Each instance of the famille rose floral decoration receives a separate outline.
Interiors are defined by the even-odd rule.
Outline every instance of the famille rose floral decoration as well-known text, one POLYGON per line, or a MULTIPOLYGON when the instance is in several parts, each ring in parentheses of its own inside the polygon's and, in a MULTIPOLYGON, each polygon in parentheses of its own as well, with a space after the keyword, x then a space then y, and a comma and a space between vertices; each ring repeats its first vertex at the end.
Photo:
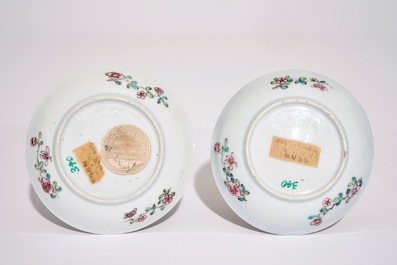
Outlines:
POLYGON ((327 87, 331 87, 330 85, 325 82, 327 81, 319 80, 316 78, 311 77, 313 78, 300 77, 296 79, 292 78, 289 76, 286 76, 282 77, 277 77, 272 81, 271 82, 272 85, 276 85, 272 88, 275 89, 279 88, 283 89, 287 89, 290 84, 292 83, 306 85, 311 82, 311 87, 316 88, 322 91, 328 91, 327 87))
POLYGON ((225 138, 222 146, 218 141, 214 146, 214 152, 221 155, 221 161, 223 165, 223 172, 225 173, 226 179, 224 182, 225 185, 228 189, 231 195, 236 196, 239 201, 247 201, 245 197, 251 193, 245 188, 245 187, 239 180, 235 178, 232 172, 238 165, 235 159, 235 155, 233 152, 229 152, 228 140, 229 139, 225 138))
POLYGON ((121 85, 124 83, 128 89, 133 89, 137 91, 136 94, 137 98, 143 100, 147 98, 151 98, 152 99, 157 98, 157 102, 158 104, 162 103, 165 107, 169 106, 167 102, 168 98, 164 95, 164 92, 162 88, 156 87, 153 88, 148 86, 147 87, 141 86, 139 86, 137 81, 133 80, 134 79, 130 76, 125 76, 124 74, 116 72, 109 72, 104 74, 110 79, 106 80, 109 81, 116 83, 117 85, 121 85))
POLYGON ((48 173, 46 168, 51 161, 52 163, 52 158, 50 154, 50 148, 47 146, 43 148, 44 144, 42 138, 42 134, 40 131, 37 137, 32 137, 30 143, 32 147, 37 147, 36 160, 35 168, 38 172, 39 175, 38 180, 41 184, 43 191, 49 194, 52 199, 58 197, 58 192, 62 191, 62 187, 58 187, 56 180, 51 182, 51 175, 48 173))
POLYGON ((355 177, 353 177, 351 182, 349 183, 346 191, 345 194, 341 193, 339 193, 334 199, 328 198, 330 197, 325 198, 322 202, 323 206, 320 210, 319 214, 315 215, 312 215, 308 217, 311 221, 310 224, 314 226, 319 226, 322 222, 322 218, 330 211, 334 209, 334 207, 339 206, 344 200, 346 204, 347 203, 358 193, 363 183, 361 177, 359 180, 355 177))
POLYGON ((136 215, 137 213, 137 208, 135 208, 131 211, 124 214, 124 219, 130 223, 131 224, 132 224, 136 222, 142 222, 146 220, 148 214, 153 215, 156 211, 156 209, 160 209, 162 211, 164 210, 166 206, 172 202, 174 197, 176 193, 175 192, 171 192, 171 188, 169 189, 164 189, 162 194, 158 197, 158 200, 157 205, 155 204, 146 208, 144 213, 140 213, 137 217, 136 215))

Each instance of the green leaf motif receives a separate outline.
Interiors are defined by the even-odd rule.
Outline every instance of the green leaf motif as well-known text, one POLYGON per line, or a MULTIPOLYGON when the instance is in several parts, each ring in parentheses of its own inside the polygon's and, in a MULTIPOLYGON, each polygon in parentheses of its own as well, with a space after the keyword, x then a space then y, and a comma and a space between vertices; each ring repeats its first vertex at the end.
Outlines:
POLYGON ((351 189, 349 188, 347 189, 345 194, 348 195, 350 193, 351 189))
POLYGON ((153 204, 151 207, 147 207, 145 208, 145 212, 138 215, 138 218, 134 217, 137 211, 136 207, 132 212, 130 211, 124 214, 124 220, 129 222, 131 224, 138 222, 142 222, 146 220, 147 216, 147 214, 151 215, 155 214, 157 209, 164 210, 168 204, 169 204, 173 201, 173 197, 176 193, 175 192, 171 192, 171 188, 169 189, 163 189, 163 193, 158 196, 159 200, 158 199, 157 204, 153 204))
POLYGON ((63 188, 59 187, 56 181, 50 183, 51 175, 47 171, 46 167, 52 160, 49 155, 50 149, 47 145, 45 149, 40 148, 45 144, 41 139, 43 135, 40 130, 37 137, 38 138, 34 137, 31 139, 35 141, 31 142, 32 146, 37 148, 36 153, 36 164, 34 164, 34 168, 38 171, 38 176, 37 178, 43 187, 43 192, 48 193, 51 198, 57 198, 59 193, 63 188), (42 161, 45 160, 45 163, 42 161), (36 142, 36 138, 37 140, 37 144, 36 142))
POLYGON ((234 183, 236 184, 236 186, 240 187, 240 183, 238 179, 236 179, 234 183))
POLYGON ((320 212, 324 215, 326 215, 328 211, 329 210, 325 207, 321 208, 320 212))
POLYGON ((298 83, 306 85, 307 84, 307 80, 306 82, 307 78, 305 77, 300 77, 299 79, 295 80, 295 83, 298 83))
POLYGON ((118 85, 125 83, 126 88, 129 89, 131 88, 138 91, 137 96, 140 100, 144 100, 146 98, 153 99, 157 97, 158 97, 157 104, 158 102, 158 104, 162 102, 165 107, 169 106, 167 102, 166 101, 168 98, 162 94, 165 92, 160 88, 156 87, 155 86, 154 90, 156 94, 153 93, 153 88, 149 86, 144 87, 144 86, 138 84, 138 81, 134 80, 133 79, 130 75, 124 76, 125 75, 117 72, 109 72, 104 74, 109 77, 107 81, 111 81, 117 84, 118 85))
POLYGON ((228 191, 233 195, 231 196, 236 196, 239 201, 247 201, 246 196, 250 194, 246 189, 244 185, 241 183, 239 179, 235 178, 232 172, 238 165, 236 161, 234 161, 234 153, 232 152, 230 156, 224 154, 229 152, 228 142, 229 144, 228 138, 224 138, 222 147, 220 146, 220 142, 216 142, 214 146, 214 152, 219 155, 221 155, 221 162, 223 166, 222 169, 225 175, 224 186, 228 187, 228 191))
POLYGON ((347 184, 348 188, 347 187, 345 197, 343 193, 339 193, 337 197, 335 197, 332 201, 332 205, 331 205, 329 196, 323 200, 323 202, 324 207, 320 208, 320 213, 317 215, 311 215, 307 218, 312 219, 316 219, 310 223, 310 225, 314 225, 317 226, 321 224, 322 224, 322 218, 332 210, 336 207, 340 205, 344 200, 346 204, 349 203, 353 196, 359 191, 361 186, 362 186, 362 179, 361 177, 358 181, 356 177, 352 177, 352 181, 347 184), (352 190, 356 192, 352 193, 352 190))
POLYGON ((275 77, 270 83, 271 85, 275 85, 271 88, 274 89, 280 88, 283 89, 288 89, 288 87, 291 83, 294 84, 306 85, 309 83, 313 84, 310 86, 321 90, 322 91, 328 91, 327 86, 331 87, 327 82, 322 80, 318 80, 317 78, 305 78, 307 77, 292 78, 289 76, 285 76, 283 77, 275 77))

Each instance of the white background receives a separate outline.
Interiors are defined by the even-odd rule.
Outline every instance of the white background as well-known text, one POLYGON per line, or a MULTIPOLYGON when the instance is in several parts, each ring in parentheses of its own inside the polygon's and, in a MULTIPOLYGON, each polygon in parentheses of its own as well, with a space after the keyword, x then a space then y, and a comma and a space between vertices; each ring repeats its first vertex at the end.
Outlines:
POLYGON ((238 1, 203 0, 199 1, 89 1, 79 0, 57 1, 14 1, 0 2, 1 139, 2 137, 0 197, 0 264, 191 264, 396 264, 397 232, 397 139, 396 93, 397 87, 397 2, 393 0, 364 0, 238 1), (195 135, 197 155, 195 173, 182 201, 163 220, 141 231, 122 235, 103 236, 87 234, 73 229, 52 215, 38 199, 31 187, 24 159, 24 145, 26 130, 34 109, 58 81, 79 71, 100 66, 115 66, 128 67, 150 75, 165 85, 183 106, 190 118, 195 135), (238 218, 222 199, 214 183, 209 162, 210 142, 212 131, 219 113, 234 93, 251 80, 269 72, 285 69, 311 70, 329 76, 349 89, 365 109, 373 129, 375 145, 375 157, 371 180, 361 198, 344 219, 328 229, 311 235, 299 236, 276 236, 259 231, 238 218))

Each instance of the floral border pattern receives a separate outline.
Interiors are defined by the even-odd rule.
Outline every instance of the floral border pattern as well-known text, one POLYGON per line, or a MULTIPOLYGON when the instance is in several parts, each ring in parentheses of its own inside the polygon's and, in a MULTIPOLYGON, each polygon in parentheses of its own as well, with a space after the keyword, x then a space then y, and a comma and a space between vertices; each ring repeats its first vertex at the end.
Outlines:
POLYGON ((146 208, 144 213, 140 213, 136 218, 137 211, 138 212, 137 208, 135 208, 131 211, 126 213, 124 213, 124 217, 125 221, 129 221, 130 225, 136 222, 142 222, 146 220, 148 214, 153 215, 156 211, 156 209, 160 209, 162 211, 164 210, 166 206, 172 202, 174 197, 176 193, 175 192, 171 192, 171 188, 167 189, 164 189, 162 194, 158 197, 158 200, 157 205, 155 204, 146 208))
POLYGON ((274 78, 271 82, 272 85, 276 85, 272 88, 275 89, 280 88, 286 90, 291 83, 306 85, 311 82, 311 87, 319 89, 321 91, 328 91, 328 87, 331 87, 327 82, 322 80, 318 80, 318 79, 313 77, 309 78, 304 77, 294 78, 296 79, 289 77, 291 76, 286 76, 282 77, 278 77, 274 78))
POLYGON ((109 72, 104 74, 108 77, 108 81, 114 82, 118 85, 122 85, 124 83, 126 84, 126 88, 129 89, 131 88, 137 91, 136 94, 137 98, 143 100, 147 98, 151 98, 152 99, 157 98, 157 102, 158 104, 162 103, 165 107, 169 107, 169 105, 167 101, 169 99, 164 95, 164 91, 162 88, 156 87, 153 88, 148 86, 146 87, 138 85, 138 82, 132 78, 133 77, 127 75, 127 76, 121 73, 115 72, 109 72))
POLYGON ((319 214, 309 216, 307 219, 312 220, 309 225, 318 226, 322 223, 322 219, 326 214, 337 206, 339 206, 344 200, 346 204, 347 203, 358 193, 363 183, 362 178, 358 179, 354 176, 351 181, 348 185, 345 195, 343 193, 339 193, 332 201, 332 199, 328 197, 326 198, 322 201, 323 207, 320 209, 319 214))
POLYGON ((52 158, 50 155, 50 149, 48 145, 44 148, 41 147, 45 145, 42 139, 42 132, 39 132, 37 137, 32 137, 29 144, 33 147, 37 146, 36 161, 35 168, 39 174, 38 180, 41 184, 42 188, 44 192, 49 194, 52 199, 58 197, 58 194, 62 189, 55 180, 51 182, 51 175, 48 173, 46 168, 51 161, 52 163, 52 158))
POLYGON ((223 182, 232 196, 236 196, 239 201, 247 201, 245 197, 251 193, 245 188, 245 187, 239 180, 235 178, 232 172, 238 165, 236 161, 234 152, 229 152, 228 140, 229 139, 225 138, 222 146, 218 141, 214 146, 214 152, 221 155, 221 162, 223 166, 223 171, 226 176, 226 180, 223 182))

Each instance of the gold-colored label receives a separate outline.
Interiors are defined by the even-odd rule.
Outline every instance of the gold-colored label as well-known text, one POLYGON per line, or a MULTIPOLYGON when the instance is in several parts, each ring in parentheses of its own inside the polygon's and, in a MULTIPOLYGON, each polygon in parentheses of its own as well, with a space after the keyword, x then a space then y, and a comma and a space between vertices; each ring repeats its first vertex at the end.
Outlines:
POLYGON ((310 144, 301 142, 279 137, 273 136, 272 141, 271 147, 269 155, 270 157, 278 159, 285 161, 292 162, 308 166, 314 167, 318 167, 319 160, 321 151, 320 147, 310 144))
POLYGON ((150 142, 146 134, 140 129, 131 125, 122 125, 112 128, 104 137, 102 143, 102 148, 101 153, 104 164, 114 173, 122 175, 130 175, 138 172, 144 168, 148 162, 150 157, 150 142))
POLYGON ((100 155, 97 149, 93 143, 89 142, 73 150, 74 155, 75 154, 77 161, 83 168, 85 172, 89 178, 92 184, 99 182, 104 175, 104 171, 101 162, 100 155))

